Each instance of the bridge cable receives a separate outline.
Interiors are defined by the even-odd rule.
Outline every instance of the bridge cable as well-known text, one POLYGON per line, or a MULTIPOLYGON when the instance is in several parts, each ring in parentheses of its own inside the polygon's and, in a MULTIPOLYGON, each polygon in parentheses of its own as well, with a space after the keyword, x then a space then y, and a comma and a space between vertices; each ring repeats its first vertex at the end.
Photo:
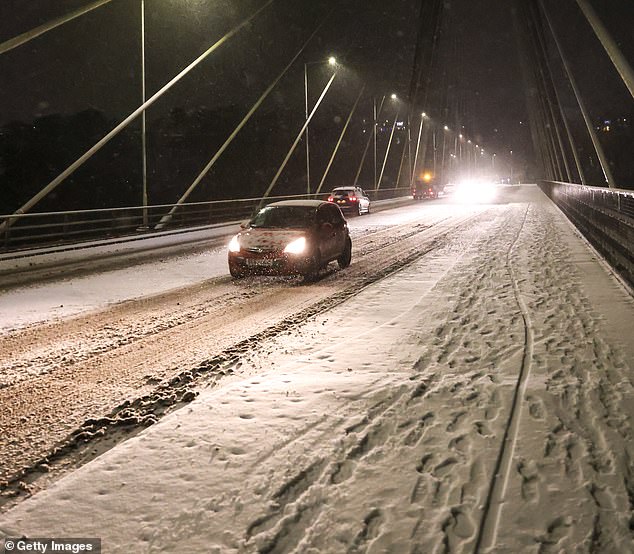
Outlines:
POLYGON ((379 189, 383 177, 393 138, 399 114, 399 110, 397 108, 397 112, 393 123, 391 132, 382 166, 382 168, 378 180, 376 184, 375 190, 379 189))
POLYGON ((561 105, 558 102, 558 96, 554 84, 547 52, 544 33, 543 22, 538 10, 538 6, 532 4, 531 6, 537 10, 533 12, 534 28, 534 38, 537 55, 540 62, 538 65, 548 106, 548 112, 553 123, 558 145, 568 182, 572 182, 572 178, 568 158, 561 134, 561 119, 557 119, 557 114, 561 115, 563 113, 561 105), (554 106, 558 106, 558 112, 555 111, 554 106))
MULTIPOLYGON (((25 213, 53 190, 119 133, 145 110, 154 103, 171 88, 212 53, 234 36, 276 0, 269 0, 251 15, 227 33, 173 78, 88 150, 18 210, 12 215, 19 215, 25 213)), ((4 230, 15 222, 15 218, 8 218, 0 224, 0 231, 4 230)))
MULTIPOLYGON (((572 154, 581 183, 585 185, 585 176, 581 165, 574 138, 569 123, 568 118, 565 113, 557 85, 556 85, 546 43, 546 39, 543 22, 543 17, 540 17, 539 10, 539 6, 536 6, 537 13, 536 17, 540 18, 537 30, 541 55, 541 58, 545 66, 548 83, 550 89, 554 95, 554 103, 558 108, 559 117, 564 126, 567 138, 569 150, 572 154)), ((564 152, 563 158, 569 182, 572 182, 568 158, 564 152)), ((558 137, 562 151, 565 151, 561 138, 558 132, 558 137)), ((558 124, 555 128, 558 130, 558 124)))
POLYGON ((209 172, 227 148, 273 90, 300 56, 317 33, 334 12, 335 8, 332 8, 326 15, 290 61, 262 94, 243 118, 237 126, 198 175, 172 208, 160 221, 157 227, 162 226, 169 222, 171 218, 180 205, 182 205, 209 172))
POLYGON ((566 178, 568 182, 572 181, 571 175, 563 142, 561 136, 560 125, 556 118, 555 111, 553 105, 553 92, 554 87, 551 80, 549 80, 550 75, 545 68, 547 64, 547 59, 545 47, 543 40, 543 35, 540 36, 540 29, 541 19, 538 12, 535 11, 535 5, 533 1, 526 7, 529 17, 535 64, 538 77, 538 83, 541 87, 542 93, 540 97, 543 106, 546 122, 546 128, 549 129, 549 134, 551 141, 551 146, 555 159, 560 180, 564 180, 564 173, 562 170, 562 163, 566 174, 566 178))
POLYGON ((314 194, 319 194, 335 158, 340 145, 348 127, 352 117, 355 112, 358 105, 360 99, 365 89, 365 85, 363 85, 360 90, 352 108, 345 123, 335 147, 319 184, 314 194))
MULTIPOLYGON (((376 100, 374 97, 373 122, 373 130, 370 134, 367 141, 352 185, 356 187, 359 179, 370 144, 373 138, 375 139, 374 147, 375 145, 374 154, 376 160, 376 129, 378 117, 381 115, 385 100, 385 95, 383 95, 377 112, 376 107, 376 100)), ((376 182, 376 162, 374 165, 374 182, 376 182)))
POLYGON ((32 40, 48 32, 87 13, 113 1, 114 0, 98 0, 92 3, 77 9, 65 15, 59 17, 19 35, 4 42, 0 43, 0 55, 5 53, 31 41, 32 40))
POLYGON ((515 35, 517 39, 518 51, 520 59, 520 68, 527 92, 526 99, 531 135, 536 155, 547 178, 553 180, 555 172, 545 135, 544 126, 540 121, 540 107, 538 99, 538 89, 534 71, 535 59, 530 47, 528 16, 523 3, 512 6, 511 11, 516 31, 515 35))
POLYGON ((318 108, 333 82, 338 72, 335 71, 323 90, 316 103, 301 129, 273 178, 265 192, 259 205, 261 207, 264 201, 268 196, 277 182, 303 135, 306 128, 312 119, 318 108))
POLYGON ((584 14, 617 70, 630 93, 634 98, 634 72, 620 50, 617 44, 611 36, 587 0, 575 0, 584 14))
POLYGON ((595 131, 594 127, 579 90, 576 80, 573 75, 564 52, 549 15, 543 4, 542 0, 538 0, 542 11, 548 24, 566 74, 573 91, 583 118, 597 155, 606 182, 610 188, 615 188, 615 182, 605 153, 595 131))

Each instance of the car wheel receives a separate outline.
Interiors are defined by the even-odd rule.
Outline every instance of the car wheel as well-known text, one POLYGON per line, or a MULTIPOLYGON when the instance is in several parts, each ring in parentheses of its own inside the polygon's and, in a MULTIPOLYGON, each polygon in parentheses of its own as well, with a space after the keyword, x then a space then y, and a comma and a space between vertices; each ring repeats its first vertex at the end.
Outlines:
POLYGON ((352 245, 349 237, 346 242, 346 245, 342 254, 337 258, 337 262, 340 268, 340 269, 344 269, 348 267, 351 263, 352 249, 352 245))
POLYGON ((357 206, 357 213, 360 217, 362 214, 362 209, 361 202, 359 202, 357 206))
POLYGON ((320 252, 317 250, 313 257, 312 262, 310 265, 310 269, 304 274, 304 282, 313 282, 317 280, 319 276, 319 273, 322 267, 322 261, 320 252))
POLYGON ((229 269, 231 277, 235 279, 240 279, 246 276, 245 275, 245 274, 234 267, 230 265, 229 269))
POLYGON ((370 214, 370 202, 367 207, 366 214, 370 214))

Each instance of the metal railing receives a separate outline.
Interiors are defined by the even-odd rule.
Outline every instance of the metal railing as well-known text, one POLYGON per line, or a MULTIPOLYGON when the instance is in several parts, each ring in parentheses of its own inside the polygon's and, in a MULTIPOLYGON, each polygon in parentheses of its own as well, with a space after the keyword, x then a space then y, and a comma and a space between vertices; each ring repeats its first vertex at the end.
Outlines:
POLYGON ((603 254, 611 266, 634 288, 634 191, 593 187, 559 182, 545 181, 540 183, 540 187, 567 216, 587 239, 603 254))
MULTIPOLYGON (((52 212, 0 215, 0 226, 6 222, 0 236, 0 251, 7 252, 47 246, 77 243, 87 241, 145 234, 155 232, 225 223, 250 218, 260 204, 289 199, 326 199, 329 195, 328 194, 292 195, 263 198, 254 198, 173 204, 52 212), (148 225, 144 227, 144 216, 147 216, 148 225), (176 207, 174 213, 170 214, 171 210, 176 207)), ((394 188, 366 191, 371 200, 380 200, 410 195, 409 188, 394 188)))

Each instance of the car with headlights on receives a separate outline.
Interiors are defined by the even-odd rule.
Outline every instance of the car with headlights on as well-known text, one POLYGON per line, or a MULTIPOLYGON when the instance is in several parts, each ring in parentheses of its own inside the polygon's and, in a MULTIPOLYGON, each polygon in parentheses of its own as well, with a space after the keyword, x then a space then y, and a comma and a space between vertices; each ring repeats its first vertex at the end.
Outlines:
POLYGON ((349 186, 341 186, 333 189, 328 198, 328 201, 335 204, 345 213, 355 213, 359 215, 370 212, 370 199, 361 187, 349 186))
POLYGON ((231 239, 228 248, 228 261, 230 274, 236 279, 250 274, 267 275, 302 275, 308 279, 314 279, 322 268, 335 259, 342 270, 351 263, 352 245, 346 221, 340 209, 332 203, 316 200, 288 200, 269 204, 258 211, 250 221, 242 225, 242 230, 231 239))
POLYGON ((440 194, 441 188, 431 173, 428 172, 413 181, 411 189, 411 193, 414 200, 431 199, 438 198, 440 194))

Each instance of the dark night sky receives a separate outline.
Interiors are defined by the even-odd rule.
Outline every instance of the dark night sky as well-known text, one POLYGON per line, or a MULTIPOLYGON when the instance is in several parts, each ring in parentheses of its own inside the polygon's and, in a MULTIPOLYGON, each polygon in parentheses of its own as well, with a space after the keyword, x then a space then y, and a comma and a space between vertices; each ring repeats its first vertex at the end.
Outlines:
MULTIPOLYGON (((346 66, 331 93, 349 106, 362 82, 367 84, 369 93, 379 95, 395 89, 402 98, 407 94, 411 75, 420 0, 337 0, 317 2, 278 0, 246 28, 204 62, 148 111, 149 121, 163 117, 173 108, 192 109, 200 105, 211 107, 236 105, 245 112, 331 8, 335 10, 301 59, 312 62, 334 53, 346 66)), ((40 116, 57 113, 70 114, 92 107, 120 121, 140 104, 140 14, 138 1, 116 0, 0 57, 0 73, 3 85, 0 94, 0 126, 14 119, 28 122, 40 116)), ((444 23, 439 45, 440 66, 435 68, 430 106, 422 107, 438 120, 461 121, 469 135, 495 150, 524 149, 526 157, 531 157, 525 98, 509 2, 494 0, 446 0, 444 23), (448 100, 440 98, 448 83, 451 87, 448 100)), ((146 0, 146 41, 148 97, 234 25, 263 4, 265 0, 146 0)), ((625 114, 633 110, 630 98, 573 0, 544 0, 558 28, 594 117, 625 114)), ((4 0, 0 7, 0 42, 31 28, 87 4, 89 0, 4 0)), ((634 52, 631 30, 634 26, 634 8, 631 0, 593 0, 593 4, 630 61, 634 52)), ((265 109, 295 106, 299 124, 303 115, 303 65, 300 61, 282 82, 265 109)), ((310 70, 315 90, 323 78, 323 71, 318 66, 310 70)), ((361 106, 369 114, 369 101, 361 106)))
MULTIPOLYGON (((192 74, 183 88, 207 84, 217 103, 233 102, 246 89, 267 81, 329 6, 338 6, 308 55, 320 56, 320 48, 343 53, 347 64, 362 71, 364 78, 386 88, 395 88, 406 94, 412 64, 419 0, 349 0, 345 2, 295 2, 279 0, 256 20, 249 31, 241 33, 192 74)), ((0 57, 0 72, 3 81, 0 123, 12 118, 28 119, 42 113, 69 112, 90 106, 118 116, 129 113, 138 102, 139 76, 139 2, 115 0, 108 4, 0 57)), ((494 0, 446 0, 445 5, 445 26, 440 47, 448 48, 454 39, 458 40, 458 56, 451 61, 459 65, 455 74, 466 94, 465 104, 478 128, 473 130, 490 140, 492 129, 506 126, 525 110, 510 8, 511 3, 494 0)), ((147 63, 148 91, 153 92, 218 37, 264 1, 146 0, 147 63)), ((550 0, 546 2, 560 28, 561 36, 581 77, 589 65, 605 76, 606 86, 599 87, 595 77, 585 91, 593 104, 627 107, 627 98, 613 78, 611 67, 572 0, 550 0)), ((33 2, 5 0, 0 9, 0 41, 87 4, 88 0, 40 0, 33 2)), ((634 26, 634 9, 631 0, 594 0, 594 6, 628 57, 634 55, 631 31, 634 26)))

